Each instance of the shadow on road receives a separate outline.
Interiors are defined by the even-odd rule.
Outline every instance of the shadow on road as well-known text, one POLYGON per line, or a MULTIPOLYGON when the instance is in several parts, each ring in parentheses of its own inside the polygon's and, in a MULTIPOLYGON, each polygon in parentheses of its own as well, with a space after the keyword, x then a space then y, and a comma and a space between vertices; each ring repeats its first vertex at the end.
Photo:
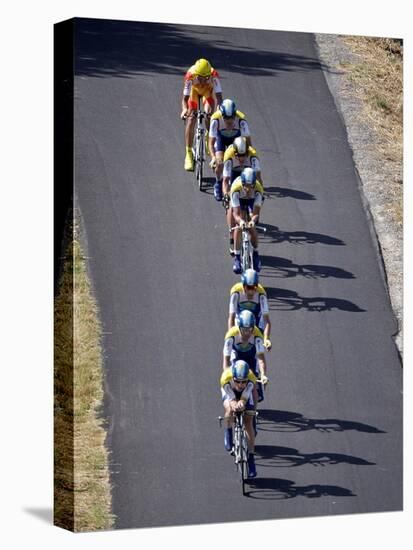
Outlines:
POLYGON ((327 235, 302 231, 296 231, 292 232, 280 230, 278 227, 267 223, 260 223, 260 225, 266 228, 266 233, 260 233, 260 241, 264 243, 278 243, 287 242, 293 244, 324 244, 338 246, 345 246, 345 242, 340 239, 327 235))
MULTIPOLYGON (((100 77, 113 76, 128 78, 137 74, 158 73, 183 76, 188 67, 198 58, 205 57, 219 70, 227 68, 232 73, 261 76, 277 76, 280 72, 291 71, 300 71, 329 70, 317 58, 234 45, 237 35, 241 35, 239 41, 246 35, 255 34, 257 30, 222 28, 222 35, 225 39, 217 39, 217 28, 202 27, 172 24, 75 18, 75 40, 77 51, 75 70, 76 75, 100 77)), ((261 36, 275 31, 259 30, 261 36)))
POLYGON ((387 433, 377 428, 360 422, 330 418, 322 419, 312 419, 304 417, 302 414, 296 412, 266 409, 259 409, 258 429, 263 431, 280 432, 292 432, 312 430, 316 430, 322 432, 328 432, 352 430, 367 433, 387 433))
POLYGON ((316 200, 315 196, 306 192, 289 188, 279 187, 265 187, 265 196, 270 199, 275 198, 292 198, 300 200, 316 200))
POLYGON ((299 276, 312 279, 319 279, 331 277, 345 279, 353 279, 356 277, 350 272, 340 268, 329 266, 306 264, 300 265, 295 263, 288 259, 282 257, 261 255, 262 269, 262 275, 271 278, 289 278, 299 276))
POLYGON ((257 464, 263 467, 289 467, 310 464, 314 466, 321 466, 341 464, 342 463, 356 465, 375 465, 375 463, 356 457, 348 455, 328 452, 311 453, 307 454, 299 452, 297 449, 277 446, 263 445, 257 445, 255 448, 257 464))
MULTIPOLYGON (((296 310, 305 309, 312 312, 331 311, 335 309, 350 312, 365 312, 366 310, 361 308, 352 302, 344 299, 321 297, 309 297, 299 296, 297 292, 279 288, 266 287, 268 302, 270 310, 296 310)), ((262 275, 266 276, 265 271, 262 275)))
POLYGON ((296 486, 294 482, 290 480, 274 478, 264 478, 260 477, 248 481, 246 485, 246 496, 250 498, 266 500, 282 500, 301 496, 309 498, 318 498, 323 496, 352 497, 357 496, 350 490, 339 486, 329 485, 318 485, 296 486))

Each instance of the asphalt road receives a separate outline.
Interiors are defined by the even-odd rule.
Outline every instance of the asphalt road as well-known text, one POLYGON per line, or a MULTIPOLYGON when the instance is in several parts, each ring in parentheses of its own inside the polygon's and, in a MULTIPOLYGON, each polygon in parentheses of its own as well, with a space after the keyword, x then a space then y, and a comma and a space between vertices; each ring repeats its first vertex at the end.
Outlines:
POLYGON ((398 510, 402 508, 402 368, 391 336, 397 328, 390 306, 374 237, 360 194, 360 184, 341 118, 327 85, 312 34, 79 19, 77 23, 75 97, 75 199, 82 215, 85 245, 104 327, 106 398, 105 402, 113 486, 113 506, 118 528, 140 527, 398 510), (184 171, 183 123, 179 120, 183 74, 196 58, 207 57, 220 72, 225 97, 232 97, 248 118, 254 143, 261 155, 264 183, 268 193, 261 220, 268 230, 259 247, 264 261, 261 280, 268 292, 273 328, 273 350, 267 356, 271 383, 261 410, 261 421, 256 450, 258 476, 250 485, 244 498, 231 458, 225 453, 217 416, 222 413, 218 385, 230 287, 238 279, 232 274, 223 209, 213 198, 212 189, 199 193, 192 174, 184 171))

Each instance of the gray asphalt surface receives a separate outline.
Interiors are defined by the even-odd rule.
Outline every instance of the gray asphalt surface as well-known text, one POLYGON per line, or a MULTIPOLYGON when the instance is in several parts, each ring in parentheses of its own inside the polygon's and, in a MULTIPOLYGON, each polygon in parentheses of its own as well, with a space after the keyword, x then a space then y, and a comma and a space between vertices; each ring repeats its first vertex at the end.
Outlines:
POLYGON ((360 197, 359 183, 341 119, 327 85, 312 34, 88 20, 77 21, 75 99, 75 169, 76 197, 84 225, 84 238, 104 328, 106 397, 104 413, 108 420, 114 510, 117 528, 140 527, 398 510, 402 509, 402 370, 391 336, 396 329, 370 225, 360 197), (256 452, 258 477, 249 484, 247 497, 243 497, 232 459, 226 454, 216 416, 222 413, 218 384, 230 286, 238 279, 232 274, 223 208, 214 200, 211 188, 200 194, 192 174, 184 171, 183 123, 179 120, 183 74, 196 58, 207 57, 220 72, 225 97, 233 97, 249 121, 254 143, 261 155, 264 183, 268 193, 261 220, 268 230, 259 247, 264 263, 261 280, 268 292, 273 328, 273 349, 267 356, 271 383, 263 403, 256 452))

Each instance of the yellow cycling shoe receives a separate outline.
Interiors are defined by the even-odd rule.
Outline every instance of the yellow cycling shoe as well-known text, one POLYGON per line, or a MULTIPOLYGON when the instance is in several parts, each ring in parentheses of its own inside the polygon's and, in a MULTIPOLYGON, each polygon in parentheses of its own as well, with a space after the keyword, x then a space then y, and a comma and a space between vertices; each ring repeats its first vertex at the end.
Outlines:
POLYGON ((194 162, 193 155, 192 151, 187 151, 185 158, 184 169, 187 171, 193 171, 194 169, 194 162))

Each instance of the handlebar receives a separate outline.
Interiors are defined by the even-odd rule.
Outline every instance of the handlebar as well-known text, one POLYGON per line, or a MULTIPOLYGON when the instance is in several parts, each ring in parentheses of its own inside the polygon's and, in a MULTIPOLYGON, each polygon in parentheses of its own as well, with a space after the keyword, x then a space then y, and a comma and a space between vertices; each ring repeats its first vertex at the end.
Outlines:
POLYGON ((247 225, 244 227, 239 226, 241 225, 237 225, 229 229, 229 232, 232 232, 236 230, 237 229, 245 230, 249 230, 254 229, 261 230, 265 233, 267 230, 267 228, 263 226, 257 224, 252 227, 248 227, 247 225))

